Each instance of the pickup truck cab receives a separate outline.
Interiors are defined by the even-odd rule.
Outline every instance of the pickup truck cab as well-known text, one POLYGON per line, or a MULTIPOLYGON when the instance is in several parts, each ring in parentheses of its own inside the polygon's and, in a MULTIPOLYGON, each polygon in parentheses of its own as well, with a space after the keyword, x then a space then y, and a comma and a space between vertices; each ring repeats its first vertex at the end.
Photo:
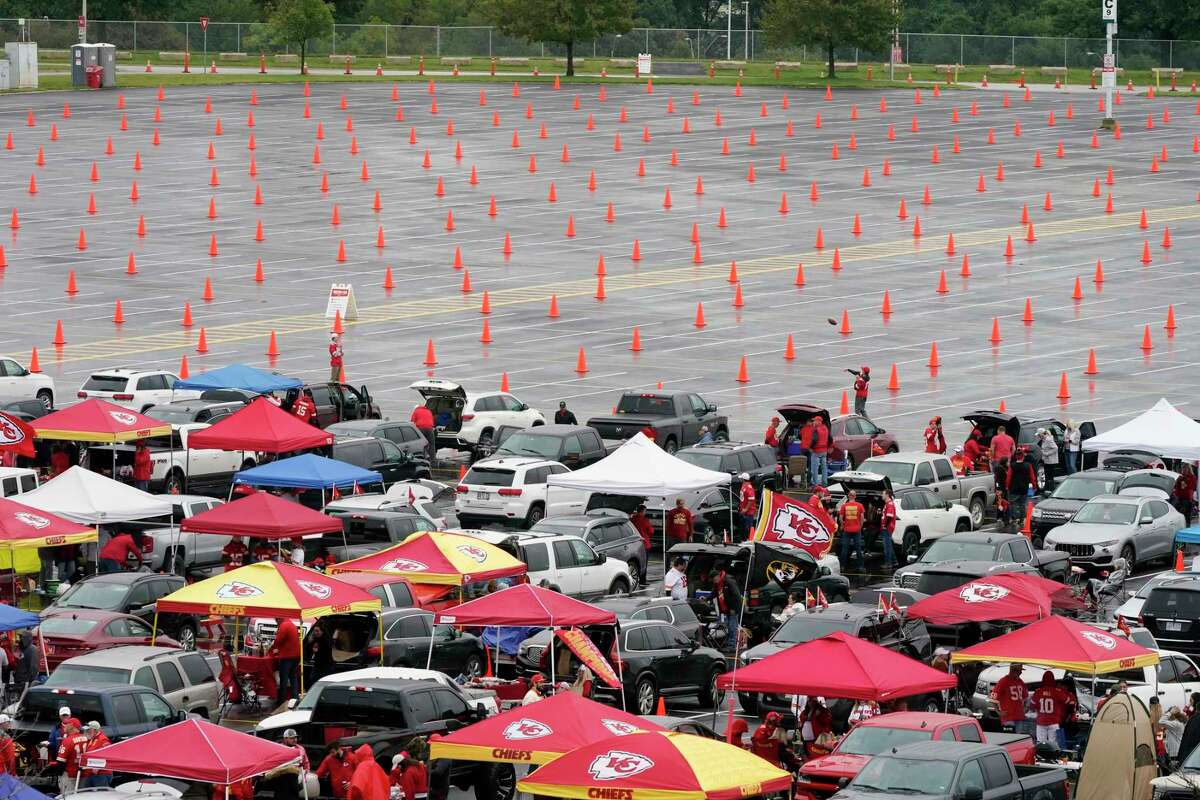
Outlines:
POLYGON ((903 797, 924 800, 1064 800, 1069 800, 1070 788, 1066 771, 1058 767, 1014 763, 1008 751, 1002 747, 987 744, 944 740, 920 742, 890 749, 872 758, 845 788, 832 796, 838 800, 896 800, 903 797))
POLYGON ((717 405, 693 393, 644 393, 630 392, 622 395, 610 416, 593 417, 587 421, 587 425, 597 430, 603 439, 622 441, 631 438, 644 428, 649 427, 655 431, 657 443, 667 452, 672 454, 681 447, 694 444, 700 439, 700 427, 706 427, 715 441, 726 441, 729 437, 728 417, 717 413, 717 405))
POLYGON ((224 500, 200 495, 175 494, 162 496, 171 503, 171 514, 134 522, 124 523, 123 527, 130 530, 142 530, 142 554, 152 571, 173 571, 180 576, 192 569, 216 566, 222 564, 222 548, 231 541, 229 536, 208 534, 182 534, 178 526, 183 520, 223 504, 224 500))
POLYGON ((608 595, 627 594, 634 586, 628 565, 622 559, 607 557, 595 551, 587 542, 577 536, 561 534, 534 534, 479 530, 462 530, 453 532, 466 534, 500 547, 526 564, 528 568, 527 577, 529 583, 545 587, 569 596, 584 599, 594 599, 608 595))
POLYGON ((943 455, 920 452, 899 452, 869 458, 858 467, 859 471, 879 474, 888 477, 895 488, 916 487, 924 488, 938 496, 941 500, 962 505, 969 509, 972 527, 977 529, 982 525, 987 511, 994 503, 994 476, 989 472, 977 472, 959 476, 949 459, 943 455))
POLYGON ((1015 764, 1033 764, 1035 757, 1035 745, 1028 735, 996 733, 986 735, 976 719, 955 714, 911 712, 899 712, 878 716, 859 723, 841 740, 829 755, 805 762, 800 769, 800 778, 796 787, 796 797, 822 800, 837 792, 841 781, 853 779, 873 756, 898 747, 917 742, 963 742, 992 744, 1004 748, 1015 764))
MULTIPOLYGON (((190 423, 178 425, 172 424, 172 436, 151 437, 145 440, 151 457, 150 491, 177 494, 185 492, 206 493, 222 497, 226 495, 236 472, 257 466, 257 453, 250 451, 230 451, 210 449, 188 449, 187 445, 190 435, 208 428, 209 423, 190 423)), ((94 445, 88 448, 90 463, 109 464, 115 458, 117 469, 132 468, 135 450, 134 444, 94 445)))
POLYGON ((918 558, 899 568, 894 575, 894 585, 931 594, 961 585, 978 577, 1005 572, 1035 572, 1049 579, 1065 582, 1070 572, 1070 558, 1068 554, 1055 551, 1034 549, 1028 539, 1021 535, 982 531, 955 533, 938 539, 918 558), (924 577, 925 573, 940 576, 935 579, 924 577), (962 575, 961 580, 952 579, 951 575, 962 575))
POLYGON ((551 424, 513 432, 492 452, 491 457, 512 456, 541 458, 559 463, 573 470, 595 463, 609 454, 610 450, 597 431, 587 426, 551 424))
MULTIPOLYGON (((909 487, 894 491, 896 514, 896 525, 892 537, 896 551, 908 555, 917 555, 925 545, 942 537, 957 532, 967 532, 973 529, 970 511, 961 504, 945 499, 926 488, 909 487)), ((863 532, 866 549, 882 550, 882 546, 877 543, 881 530, 882 510, 885 503, 884 491, 893 491, 889 477, 880 474, 858 470, 837 472, 829 477, 830 484, 839 487, 838 495, 844 497, 846 492, 854 490, 857 499, 866 509, 863 532)))

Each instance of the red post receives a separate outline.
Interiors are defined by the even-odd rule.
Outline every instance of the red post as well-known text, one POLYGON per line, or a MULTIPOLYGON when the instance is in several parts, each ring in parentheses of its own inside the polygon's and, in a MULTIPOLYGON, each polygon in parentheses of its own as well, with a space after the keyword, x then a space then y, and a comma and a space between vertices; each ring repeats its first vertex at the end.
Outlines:
POLYGON ((351 62, 349 57, 346 57, 344 63, 344 75, 352 75, 351 68, 351 62))
POLYGON ((190 73, 190 52, 185 51, 183 69, 183 73, 190 73))
POLYGON ((774 76, 777 81, 781 78, 781 68, 777 63, 774 68, 774 76))
POLYGON ((418 74, 424 76, 424 66, 425 68, 424 56, 422 55, 419 59, 418 70, 418 74))
POLYGON ((260 57, 259 74, 267 74, 266 65, 265 54, 260 51, 260 57))
POLYGON ((1019 88, 1025 88, 1025 82, 1024 69, 1022 69, 1020 73, 1020 77, 1019 88))
POLYGON ((708 75, 709 79, 713 79, 715 76, 715 62, 710 62, 708 71, 708 75))
POLYGON ((1177 92, 1177 73, 1173 72, 1172 71, 1171 80, 1170 92, 1177 92))
POLYGON ((494 77, 496 74, 496 64, 497 62, 495 57, 492 57, 490 61, 490 74, 494 77))

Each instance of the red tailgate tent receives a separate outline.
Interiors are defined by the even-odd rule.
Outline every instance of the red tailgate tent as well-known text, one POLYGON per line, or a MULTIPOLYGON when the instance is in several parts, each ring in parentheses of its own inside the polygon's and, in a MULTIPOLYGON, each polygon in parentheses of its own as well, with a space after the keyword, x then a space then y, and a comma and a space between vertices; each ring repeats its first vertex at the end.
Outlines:
POLYGON ((302 421, 264 398, 258 398, 245 407, 205 429, 192 434, 187 441, 188 449, 208 449, 234 451, 253 451, 271 453, 286 453, 333 444, 333 435, 302 421))
POLYGON ((468 626, 543 627, 566 627, 586 625, 611 625, 616 623, 616 614, 550 590, 528 584, 520 584, 465 603, 438 614, 435 623, 468 626))
POLYGON ((282 539, 315 534, 340 532, 343 527, 341 520, 265 492, 257 493, 223 504, 184 520, 180 526, 181 531, 190 533, 239 536, 268 539, 282 539))
POLYGON ((1094 675, 1157 664, 1160 660, 1158 652, 1140 646, 1128 639, 1058 615, 1022 627, 1012 632, 950 654, 952 663, 979 661, 995 663, 1017 663, 1059 668, 1094 675))
POLYGON ((955 677, 888 649, 839 631, 824 637, 794 646, 718 678, 718 688, 748 692, 766 692, 803 695, 817 695, 843 699, 884 701, 952 688, 956 685, 955 677))
POLYGON ((200 720, 187 720, 87 752, 84 765, 89 768, 227 785, 268 772, 297 760, 299 756, 296 750, 261 738, 200 720))
POLYGON ((943 591, 917 602, 907 609, 909 618, 922 619, 934 625, 952 625, 969 622, 983 622, 1001 620, 1026 623, 1049 617, 1054 609, 1077 609, 1083 607, 1083 603, 1073 596, 1066 585, 1034 575, 1016 574, 1000 574, 970 581, 962 586, 943 591))
POLYGON ((30 423, 39 438, 88 442, 111 443, 125 442, 157 436, 170 436, 171 425, 97 398, 91 398, 63 409, 52 412, 30 423))

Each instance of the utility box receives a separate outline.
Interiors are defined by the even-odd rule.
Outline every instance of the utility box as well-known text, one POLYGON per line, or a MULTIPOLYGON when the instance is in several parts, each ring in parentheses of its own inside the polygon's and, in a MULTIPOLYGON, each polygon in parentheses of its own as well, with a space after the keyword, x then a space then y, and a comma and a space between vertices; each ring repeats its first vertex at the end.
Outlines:
POLYGON ((37 42, 16 41, 5 43, 5 49, 10 65, 10 82, 12 88, 29 89, 37 89, 39 84, 38 55, 37 42))
POLYGON ((0 91, 11 89, 10 80, 10 65, 8 59, 0 59, 0 91))
POLYGON ((71 71, 72 85, 78 87, 85 87, 87 83, 87 67, 98 65, 97 47, 92 44, 80 43, 71 46, 71 71))
POLYGON ((94 45, 97 52, 97 65, 103 68, 101 85, 105 88, 115 87, 117 83, 116 56, 116 48, 115 44, 98 43, 94 45))

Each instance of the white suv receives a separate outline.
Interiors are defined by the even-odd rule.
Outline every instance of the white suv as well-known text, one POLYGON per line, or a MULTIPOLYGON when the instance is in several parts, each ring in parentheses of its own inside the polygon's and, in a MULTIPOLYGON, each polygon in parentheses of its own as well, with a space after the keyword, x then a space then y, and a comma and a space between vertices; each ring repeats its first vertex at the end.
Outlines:
POLYGON ((568 534, 550 535, 535 535, 494 531, 463 530, 457 531, 509 550, 515 547, 516 554, 528 566, 527 577, 529 582, 574 597, 587 600, 628 593, 633 585, 628 565, 621 559, 607 557, 597 552, 580 537, 568 534))
POLYGON ((584 513, 590 493, 561 487, 550 490, 546 483, 547 476, 569 472, 567 467, 557 462, 539 458, 503 456, 478 462, 471 467, 456 487, 455 512, 461 527, 474 527, 488 522, 531 527, 543 518, 584 513))
POLYGON ((135 370, 118 368, 93 372, 76 393, 80 399, 98 398, 142 413, 151 406, 175 401, 199 398, 201 392, 190 390, 173 390, 174 385, 180 379, 175 374, 158 370, 135 370))
POLYGON ((13 358, 6 356, 0 356, 0 403, 8 403, 36 399, 42 402, 47 412, 53 408, 55 393, 54 379, 43 373, 32 373, 13 358))
POLYGON ((471 450, 478 446, 489 447, 496 431, 501 425, 522 428, 546 424, 545 416, 507 392, 468 393, 459 383, 437 379, 427 379, 413 383, 408 387, 420 393, 434 417, 439 445, 464 450, 471 450))

